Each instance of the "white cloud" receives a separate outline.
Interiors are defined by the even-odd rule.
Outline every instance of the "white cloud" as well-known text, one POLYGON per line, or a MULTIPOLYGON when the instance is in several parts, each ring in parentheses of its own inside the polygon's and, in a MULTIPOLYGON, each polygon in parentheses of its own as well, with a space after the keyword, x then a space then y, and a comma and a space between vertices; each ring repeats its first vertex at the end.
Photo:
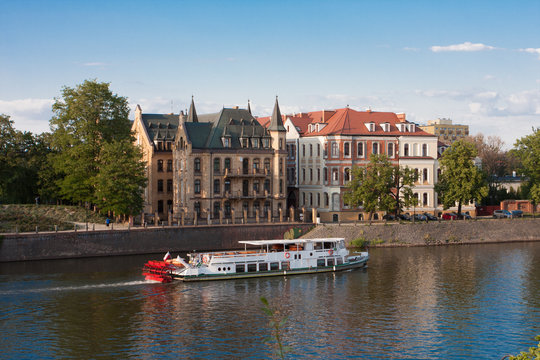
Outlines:
POLYGON ((8 115, 14 122, 14 127, 19 130, 26 131, 30 131, 34 133, 40 133, 49 130, 49 121, 52 116, 51 107, 55 100, 50 99, 29 99, 4 100, 0 100, 0 113, 8 115))
POLYGON ((539 56, 538 59, 540 59, 540 52, 540 48, 527 48, 523 49, 519 49, 519 51, 535 54, 537 54, 539 56))
POLYGON ((82 64, 83 66, 92 67, 105 66, 108 64, 101 62, 87 62, 82 64))
POLYGON ((491 50, 495 49, 495 47, 487 45, 481 43, 477 43, 465 42, 466 43, 444 46, 433 46, 429 49, 434 52, 469 52, 480 51, 491 50))

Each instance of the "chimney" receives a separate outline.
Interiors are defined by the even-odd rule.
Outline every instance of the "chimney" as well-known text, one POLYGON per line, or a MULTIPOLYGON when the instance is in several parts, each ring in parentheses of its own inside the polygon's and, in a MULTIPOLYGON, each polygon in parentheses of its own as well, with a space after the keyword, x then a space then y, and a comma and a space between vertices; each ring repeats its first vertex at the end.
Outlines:
POLYGON ((398 113, 397 115, 396 113, 397 119, 398 117, 399 122, 406 122, 406 114, 404 113, 398 113))

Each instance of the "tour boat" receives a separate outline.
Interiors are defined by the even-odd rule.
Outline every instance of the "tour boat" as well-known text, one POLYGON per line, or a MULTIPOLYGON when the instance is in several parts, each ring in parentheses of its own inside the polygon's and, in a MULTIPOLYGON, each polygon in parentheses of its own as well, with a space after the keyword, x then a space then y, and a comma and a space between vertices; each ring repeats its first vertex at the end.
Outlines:
POLYGON ((162 282, 170 282, 174 280, 190 281, 221 280, 240 278, 301 274, 325 272, 332 272, 364 267, 367 266, 369 256, 367 252, 362 252, 351 255, 345 246, 345 238, 319 238, 315 239, 271 240, 238 241, 245 246, 243 251, 224 251, 193 253, 188 254, 188 262, 179 256, 174 259, 169 258, 171 253, 167 253, 163 261, 148 261, 143 268, 143 274, 147 279, 162 282))

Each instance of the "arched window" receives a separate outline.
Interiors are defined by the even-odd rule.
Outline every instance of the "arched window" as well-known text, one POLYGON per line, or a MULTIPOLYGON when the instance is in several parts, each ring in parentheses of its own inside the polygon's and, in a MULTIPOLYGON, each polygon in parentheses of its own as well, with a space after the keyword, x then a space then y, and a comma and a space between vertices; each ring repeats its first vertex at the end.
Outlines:
POLYGON ((302 146, 302 156, 305 157, 306 156, 305 145, 304 143, 302 146))
POLYGON ((428 170, 429 169, 425 168, 423 170, 423 182, 427 182, 428 180, 428 170))
POLYGON ((345 168, 344 173, 344 181, 345 183, 350 181, 350 170, 349 168, 345 168))
POLYGON ((196 179, 194 182, 194 193, 196 194, 200 194, 201 192, 201 181, 200 179, 196 179))
POLYGON ((321 148, 320 144, 317 144, 317 157, 320 157, 320 152, 321 148))
POLYGON ((219 179, 215 179, 214 182, 214 192, 215 194, 219 194, 220 192, 220 181, 219 179))
POLYGON ((423 144, 422 147, 422 155, 423 157, 427 157, 428 156, 427 145, 428 144, 423 144))
POLYGON ((324 206, 327 207, 329 206, 329 194, 325 192, 324 195, 324 206))
POLYGON ((163 172, 163 160, 158 160, 157 163, 157 171, 159 172, 163 172))
POLYGON ((201 170, 201 162, 200 158, 195 158, 194 161, 194 171, 196 172, 200 172, 201 170))
POLYGON ((363 158, 364 156, 364 143, 362 142, 358 142, 357 145, 357 155, 359 158, 363 158))
POLYGON ((269 173, 270 169, 270 160, 269 158, 265 158, 264 161, 264 165, 265 171, 266 169, 269 173))
POLYGON ((216 201, 215 203, 214 201, 214 210, 213 212, 214 218, 218 218, 219 216, 220 209, 221 207, 220 202, 216 201))
POLYGON ((231 167, 231 159, 229 158, 225 158, 224 163, 224 169, 229 169, 230 171, 231 167))
POLYGON ((320 193, 317 193, 317 206, 321 207, 319 206, 321 206, 321 198, 320 193))
POLYGON ((372 153, 375 154, 379 154, 379 143, 377 142, 373 142, 372 145, 372 153))
POLYGON ((310 157, 314 156, 313 155, 313 146, 311 143, 309 146, 310 157))
POLYGON ((312 206, 313 206, 313 193, 310 193, 310 201, 309 205, 312 206))
POLYGON ((418 181, 419 179, 419 171, 416 167, 414 170, 414 177, 415 181, 418 181))
POLYGON ((404 144, 404 149, 403 156, 404 156, 408 157, 409 155, 409 144, 404 144))
POLYGON ((230 179, 226 179, 224 182, 224 191, 226 192, 230 192, 231 190, 231 181, 230 179))
POLYGON ((264 214, 266 217, 271 210, 271 205, 269 201, 266 201, 264 205, 264 214))
POLYGON ((215 158, 214 161, 214 171, 215 173, 219 173, 220 171, 220 163, 221 163, 219 158, 215 158))
POLYGON ((224 208, 225 214, 226 216, 230 216, 231 214, 231 205, 230 201, 225 201, 224 204, 224 208))
POLYGON ((268 192, 269 194, 270 192, 270 181, 269 179, 265 179, 264 184, 264 190, 268 192))
POLYGON ((173 170, 173 160, 167 160, 167 172, 172 172, 173 170))
POLYGON ((338 169, 335 169, 335 167, 332 171, 332 180, 333 182, 337 182, 339 180, 339 176, 338 169))
POLYGON ((423 206, 428 206, 428 195, 429 194, 425 193, 423 195, 423 206))
POLYGON ((310 182, 313 182, 313 169, 311 168, 309 169, 310 173, 310 182))
POLYGON ((345 143, 344 144, 344 156, 346 157, 350 157, 350 144, 351 143, 347 142, 345 143))

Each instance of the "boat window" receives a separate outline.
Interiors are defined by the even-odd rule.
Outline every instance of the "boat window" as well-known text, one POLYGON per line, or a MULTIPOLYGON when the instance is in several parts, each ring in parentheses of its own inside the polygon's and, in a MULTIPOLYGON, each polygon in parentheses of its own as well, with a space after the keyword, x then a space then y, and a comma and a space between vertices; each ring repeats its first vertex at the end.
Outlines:
POLYGON ((315 250, 319 250, 323 248, 322 245, 322 243, 318 242, 314 244, 314 248, 315 250))
POLYGON ((270 263, 270 269, 273 270, 279 270, 279 263, 277 262, 272 262, 274 263, 270 263))
POLYGON ((232 269, 229 267, 227 267, 227 270, 230 271, 232 269))
POLYGON ((268 271, 268 263, 259 263, 259 271, 268 271))
POLYGON ((311 253, 310 251, 310 257, 314 256, 313 255, 312 251, 311 253))
POLYGON ((325 265, 325 259, 323 258, 319 259, 317 259, 317 267, 324 267, 325 265))
POLYGON ((338 257, 337 260, 337 265, 339 265, 343 264, 343 260, 342 257, 338 257))
POLYGON ((327 261, 327 266, 333 266, 334 264, 334 259, 332 258, 328 258, 327 261))
POLYGON ((301 254, 298 254, 298 259, 301 259, 301 254))
POLYGON ((236 273, 241 273, 245 272, 245 265, 243 264, 237 264, 236 267, 236 273))
POLYGON ((221 267, 218 267, 218 271, 221 271, 221 267))
POLYGON ((257 264, 255 263, 253 264, 248 264, 247 267, 248 272, 256 272, 257 270, 257 264))
POLYGON ((295 253, 294 257, 295 261, 297 259, 297 255, 295 253))
POLYGON ((284 261, 282 262, 281 263, 281 269, 284 270, 290 270, 290 262, 288 261, 284 261))

